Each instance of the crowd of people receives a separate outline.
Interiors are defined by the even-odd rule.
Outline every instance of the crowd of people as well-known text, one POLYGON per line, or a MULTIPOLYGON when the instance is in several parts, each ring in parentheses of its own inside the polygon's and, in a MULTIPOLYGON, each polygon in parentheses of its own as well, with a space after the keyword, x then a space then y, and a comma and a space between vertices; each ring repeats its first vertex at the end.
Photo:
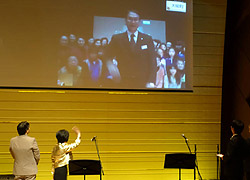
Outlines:
POLYGON ((101 86, 104 81, 104 77, 109 78, 106 70, 103 65, 104 57, 104 52, 108 44, 108 38, 98 39, 90 38, 87 42, 81 37, 76 38, 76 36, 72 34, 68 36, 61 36, 60 41, 60 46, 58 50, 57 63, 59 68, 58 73, 58 79, 57 84, 60 86, 92 86, 90 85, 97 86, 101 86))
POLYGON ((177 88, 175 89, 181 88, 185 88, 185 80, 186 82, 185 75, 185 47, 184 45, 180 45, 172 46, 172 42, 162 43, 156 40, 154 40, 155 48, 157 55, 156 57, 158 70, 157 73, 156 78, 156 82, 155 84, 156 88, 177 88))
POLYGON ((170 42, 164 43, 138 30, 140 23, 140 16, 138 12, 134 11, 128 11, 125 21, 127 27, 127 31, 116 34, 113 35, 110 41, 106 37, 99 39, 90 38, 87 42, 81 37, 76 37, 73 33, 68 36, 63 35, 60 39, 60 46, 58 52, 58 80, 57 84, 60 86, 98 87, 110 87, 133 88, 169 88, 176 89, 185 88, 186 80, 185 67, 185 45, 183 41, 178 41, 173 44, 170 42))
MULTIPOLYGON (((64 35, 60 37, 60 46, 58 50, 58 80, 57 84, 60 86, 82 86, 105 87, 106 83, 112 84, 119 83, 120 78, 119 67, 119 62, 114 58, 116 57, 110 59, 106 54, 109 45, 109 41, 106 37, 99 39, 90 38, 86 42, 84 38, 71 34, 68 36, 64 35)), ((164 43, 158 40, 154 39, 155 58, 157 69, 153 88, 185 88, 185 45, 174 45, 170 42, 164 43)))

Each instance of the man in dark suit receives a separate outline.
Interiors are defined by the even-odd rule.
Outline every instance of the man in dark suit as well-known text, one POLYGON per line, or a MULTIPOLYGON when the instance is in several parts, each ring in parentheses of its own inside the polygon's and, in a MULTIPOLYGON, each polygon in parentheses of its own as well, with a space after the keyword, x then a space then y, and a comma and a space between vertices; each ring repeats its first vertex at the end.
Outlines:
POLYGON ((40 159, 40 152, 36 141, 34 137, 29 137, 28 134, 30 130, 29 123, 26 121, 22 121, 24 122, 19 123, 17 127, 17 129, 19 136, 17 136, 11 139, 10 143, 10 147, 9 149, 12 156, 14 160, 14 164, 13 173, 15 176, 15 180, 35 180, 38 170, 37 166, 40 159))
POLYGON ((244 125, 242 121, 238 120, 233 120, 231 126, 232 137, 231 137, 227 147, 227 150, 225 155, 221 155, 221 157, 224 163, 224 172, 227 180, 243 180, 244 171, 243 166, 243 161, 246 156, 246 148, 247 148, 245 139, 241 136, 241 134, 244 128, 244 125))
POLYGON ((114 35, 113 36, 110 42, 107 53, 108 53, 108 57, 112 59, 116 59, 118 68, 120 73, 120 83, 123 88, 143 88, 148 87, 153 88, 155 83, 156 69, 156 58, 154 48, 153 40, 149 35, 139 32, 138 29, 140 22, 140 17, 138 13, 134 11, 129 11, 126 18, 127 31, 126 32, 114 35))

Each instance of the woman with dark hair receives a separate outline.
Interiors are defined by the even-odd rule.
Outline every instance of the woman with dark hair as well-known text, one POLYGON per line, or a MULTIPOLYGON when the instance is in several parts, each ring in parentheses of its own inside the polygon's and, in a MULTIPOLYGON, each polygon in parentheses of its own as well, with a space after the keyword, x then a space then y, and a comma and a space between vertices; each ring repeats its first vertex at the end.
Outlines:
POLYGON ((163 53, 164 58, 167 58, 167 54, 168 54, 167 50, 167 46, 166 43, 161 43, 159 48, 162 49, 164 54, 163 53))
POLYGON ((158 69, 156 73, 156 80, 155 87, 158 88, 163 88, 164 81, 164 77, 166 74, 166 59, 164 57, 164 51, 160 48, 158 48, 157 51, 156 62, 157 60, 157 69, 158 69))
POLYGON ((177 89, 181 88, 181 83, 180 74, 178 72, 176 65, 171 65, 167 66, 167 74, 164 78, 164 88, 170 88, 177 89))
POLYGON ((171 65, 176 63, 176 53, 175 49, 171 47, 168 52, 168 56, 170 57, 166 58, 166 63, 167 67, 169 65, 171 65))
POLYGON ((179 74, 181 81, 181 88, 185 88, 185 83, 186 79, 185 72, 185 61, 181 59, 177 59, 176 63, 177 67, 177 70, 179 74))
POLYGON ((54 179, 55 180, 66 180, 67 178, 67 165, 70 159, 71 160, 73 158, 72 154, 72 150, 76 148, 80 144, 81 140, 81 135, 80 131, 77 127, 73 127, 72 129, 77 135, 77 137, 74 143, 69 144, 67 143, 69 138, 69 133, 68 131, 64 129, 60 130, 56 133, 56 137, 58 142, 56 146, 54 147, 51 155, 52 165, 52 171, 54 179))
POLYGON ((107 37, 102 37, 100 41, 101 41, 101 45, 99 49, 98 50, 98 58, 102 60, 102 61, 106 61, 106 53, 109 41, 107 37))

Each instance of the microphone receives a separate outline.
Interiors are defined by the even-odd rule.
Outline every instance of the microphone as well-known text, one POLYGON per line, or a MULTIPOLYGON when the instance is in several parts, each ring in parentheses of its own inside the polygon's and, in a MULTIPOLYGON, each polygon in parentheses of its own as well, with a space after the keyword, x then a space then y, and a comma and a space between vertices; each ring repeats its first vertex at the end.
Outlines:
POLYGON ((184 134, 180 135, 186 140, 188 140, 185 136, 184 134))
POLYGON ((91 140, 91 141, 95 141, 97 136, 94 136, 91 140))

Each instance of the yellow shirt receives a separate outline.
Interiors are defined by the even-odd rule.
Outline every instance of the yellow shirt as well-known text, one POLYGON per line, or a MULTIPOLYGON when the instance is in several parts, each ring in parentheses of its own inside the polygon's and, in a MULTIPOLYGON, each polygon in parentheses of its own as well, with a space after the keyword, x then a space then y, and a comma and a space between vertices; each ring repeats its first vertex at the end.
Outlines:
POLYGON ((69 144, 67 143, 59 143, 54 147, 51 155, 52 165, 52 172, 54 172, 54 169, 60 167, 67 165, 69 161, 70 160, 72 159, 72 155, 71 151, 78 146, 79 146, 80 142, 81 142, 81 138, 80 133, 74 143, 69 144))

